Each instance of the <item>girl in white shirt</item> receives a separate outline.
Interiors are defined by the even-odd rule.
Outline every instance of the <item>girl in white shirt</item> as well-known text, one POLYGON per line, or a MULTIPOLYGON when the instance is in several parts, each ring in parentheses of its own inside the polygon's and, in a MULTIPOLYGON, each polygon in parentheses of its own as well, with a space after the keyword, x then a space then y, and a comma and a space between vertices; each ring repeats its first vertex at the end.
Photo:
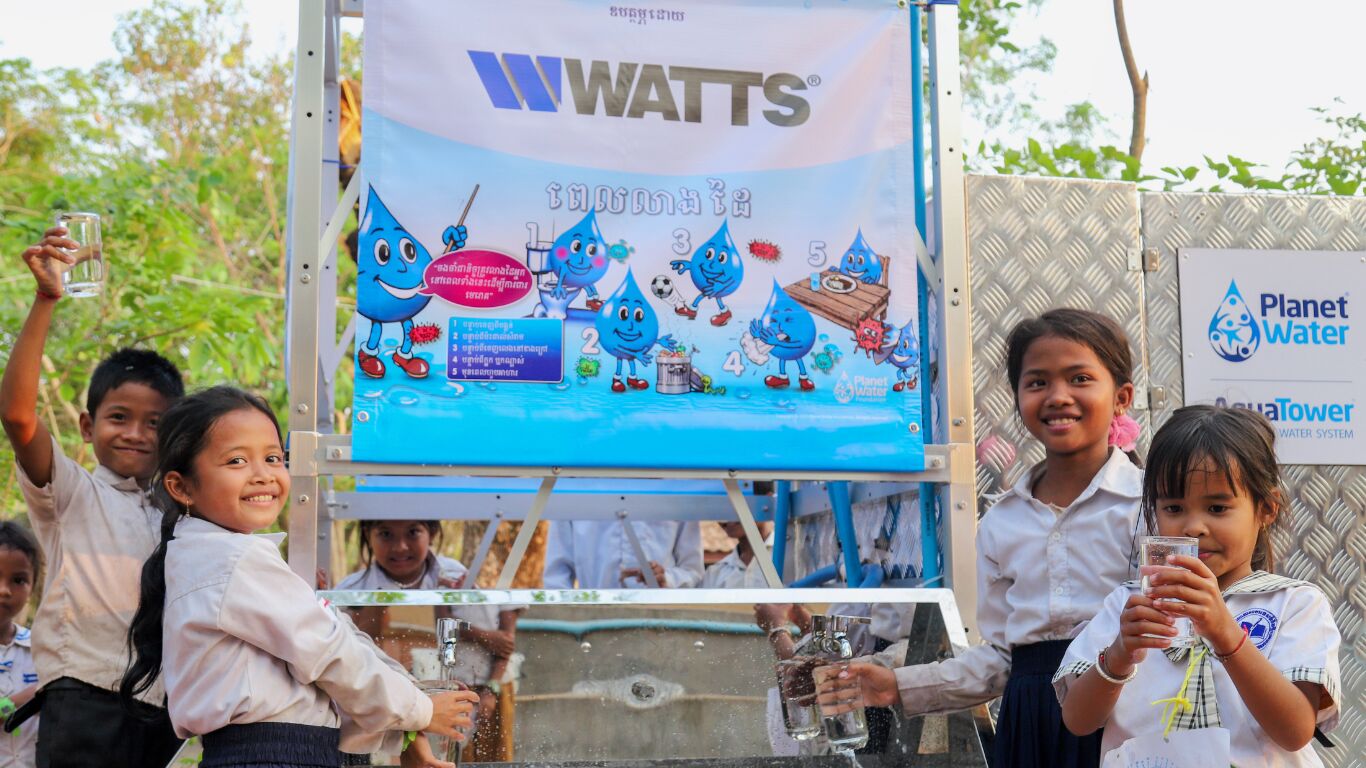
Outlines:
MULTIPOLYGON (((37 691, 38 679, 32 656, 30 630, 15 621, 26 607, 39 573, 39 547, 34 535, 16 521, 0 521, 0 718, 31 701, 37 691)), ((13 731, 0 734, 0 768, 32 768, 36 763, 36 749, 38 722, 37 717, 26 720, 13 731)))
MULTIPOLYGON (((466 691, 427 696, 405 676, 387 666, 378 651, 315 597, 310 585, 291 571, 279 554, 280 535, 250 535, 276 521, 290 488, 278 426, 266 402, 232 387, 215 387, 184 398, 164 413, 157 428, 158 464, 153 483, 154 502, 164 512, 161 543, 143 568, 140 604, 128 636, 134 658, 119 690, 129 700, 164 675, 171 721, 179 737, 202 736, 204 768, 227 766, 246 768, 341 765, 340 745, 363 752, 375 733, 414 731, 427 730, 460 739, 459 727, 468 727, 476 696, 466 691)), ((434 760, 423 737, 404 753, 404 766, 446 766, 434 760)))
POLYGON ((1098 765, 1100 735, 1077 739, 1065 728, 1050 680, 1079 625, 1093 617, 1108 593, 1130 576, 1143 474, 1123 451, 1131 449, 1137 426, 1125 415, 1133 399, 1131 352, 1123 331, 1110 318, 1077 309, 1056 309, 1016 325, 1007 341, 1006 368, 1022 424, 1045 448, 1045 459, 998 499, 977 527, 978 624, 984 643, 943 662, 890 669, 893 649, 872 663, 853 663, 843 679, 830 681, 820 695, 826 702, 849 698, 840 688, 859 685, 868 706, 901 705, 907 716, 965 709, 1003 696, 995 743, 995 765, 1048 768, 1098 765))
MULTIPOLYGON (((516 626, 522 606, 480 604, 437 607, 436 616, 451 616, 469 623, 461 632, 453 675, 479 696, 480 703, 471 745, 466 746, 464 757, 475 762, 504 762, 511 758, 506 747, 511 731, 511 701, 500 701, 514 694, 501 686, 515 647, 516 626)), ((438 520, 367 520, 360 523, 361 561, 365 567, 343 579, 336 588, 340 590, 425 590, 475 588, 467 568, 457 560, 435 553, 434 544, 442 534, 438 520)), ((352 612, 358 626, 378 640, 384 632, 384 608, 362 608, 352 612)))
POLYGON ((1338 654, 1341 638, 1324 595, 1310 584, 1268 573, 1273 567, 1269 529, 1279 521, 1283 502, 1271 424, 1259 412, 1238 408, 1192 406, 1178 410, 1154 437, 1143 493, 1143 515, 1160 535, 1198 538, 1199 557, 1171 556, 1170 567, 1142 567, 1150 585, 1146 594, 1128 585, 1115 589, 1100 613, 1072 643, 1055 679, 1067 726, 1079 734, 1103 727, 1106 752, 1135 739, 1125 751, 1140 750, 1180 731, 1187 750, 1222 766, 1322 766, 1310 742, 1317 727, 1326 733, 1337 724, 1340 681, 1338 654), (1188 617, 1201 642, 1192 649, 1170 649, 1175 617, 1188 617), (1166 712, 1152 703, 1166 700, 1175 704, 1166 712))

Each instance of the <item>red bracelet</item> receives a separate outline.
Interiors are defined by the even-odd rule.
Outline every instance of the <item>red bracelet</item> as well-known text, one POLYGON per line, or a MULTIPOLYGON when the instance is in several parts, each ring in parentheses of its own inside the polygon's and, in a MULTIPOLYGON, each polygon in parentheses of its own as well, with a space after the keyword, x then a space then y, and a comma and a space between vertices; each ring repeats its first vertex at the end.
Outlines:
POLYGON ((55 302, 61 298, 61 294, 56 294, 56 295, 48 293, 38 288, 35 293, 38 298, 47 299, 55 302))
POLYGON ((1225 654, 1221 654, 1216 651, 1214 653, 1215 658, 1222 663, 1226 662, 1234 656, 1244 645, 1248 637, 1248 629, 1243 627, 1243 633, 1240 640, 1233 650, 1225 654))

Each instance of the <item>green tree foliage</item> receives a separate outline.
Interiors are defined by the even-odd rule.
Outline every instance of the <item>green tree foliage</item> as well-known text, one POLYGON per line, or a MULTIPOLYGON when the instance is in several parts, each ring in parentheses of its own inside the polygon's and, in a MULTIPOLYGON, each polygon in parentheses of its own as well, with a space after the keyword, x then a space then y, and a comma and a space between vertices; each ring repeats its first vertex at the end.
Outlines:
MULTIPOLYGON (((179 364, 192 388, 231 380, 266 394, 280 407, 284 402, 283 351, 284 209, 290 93, 287 61, 254 61, 246 55, 249 36, 236 7, 218 0, 187 8, 160 1, 123 17, 114 36, 119 57, 90 71, 65 70, 37 71, 25 60, 0 60, 0 253, 8 265, 0 273, 0 364, 4 363, 32 299, 33 283, 17 255, 47 228, 58 210, 91 210, 101 213, 109 278, 102 298, 62 301, 48 346, 40 405, 49 427, 71 454, 89 462, 76 427, 89 372, 101 357, 121 345, 153 347, 179 364)), ((0 494, 0 514, 23 510, 13 480, 13 457, 7 444, 0 446, 0 466, 9 478, 0 494)))

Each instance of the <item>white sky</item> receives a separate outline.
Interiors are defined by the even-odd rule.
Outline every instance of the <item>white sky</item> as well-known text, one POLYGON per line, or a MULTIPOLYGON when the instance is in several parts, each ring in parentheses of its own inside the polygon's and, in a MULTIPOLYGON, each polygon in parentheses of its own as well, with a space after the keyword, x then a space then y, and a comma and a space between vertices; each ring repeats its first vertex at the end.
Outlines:
MULTIPOLYGON (((1346 113, 1366 112, 1366 79, 1361 73, 1359 38, 1366 27, 1366 4, 1355 0, 1326 0, 1299 6, 1279 0, 1130 0, 1126 5, 1130 33, 1140 67, 1150 73, 1147 166, 1197 163, 1202 154, 1233 154, 1280 169, 1293 149, 1324 132, 1309 109, 1343 99, 1346 113)), ((1131 98, 1114 31, 1111 3, 1107 0, 1047 0, 1038 16, 1026 16, 1017 27, 1023 41, 1045 33, 1059 47, 1053 73, 1035 82, 1041 114, 1057 117, 1067 104, 1089 99, 1102 110, 1116 145, 1127 146, 1131 98)), ((28 57, 39 67, 86 66, 114 55, 111 37, 118 13, 147 4, 145 0, 56 0, 60 11, 29 0, 0 0, 0 57, 28 57)), ((292 46, 297 24, 297 4, 280 0, 243 0, 245 14, 257 46, 266 51, 292 46)), ((969 124, 969 147, 980 138, 969 124)), ((1011 143, 1022 144, 1027 137, 1018 136, 1011 143)))

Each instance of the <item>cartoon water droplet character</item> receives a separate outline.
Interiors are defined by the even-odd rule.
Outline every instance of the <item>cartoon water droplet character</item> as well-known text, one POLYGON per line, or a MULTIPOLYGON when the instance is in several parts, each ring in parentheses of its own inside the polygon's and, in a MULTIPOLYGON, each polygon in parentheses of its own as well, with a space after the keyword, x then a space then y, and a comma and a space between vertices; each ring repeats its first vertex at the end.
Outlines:
POLYGON ((781 389, 791 385, 786 372, 786 364, 791 360, 797 364, 799 373, 799 386, 802 391, 812 391, 816 386, 808 377, 803 357, 812 349, 815 342, 816 332, 814 317, 807 310, 785 293, 775 279, 769 301, 759 318, 752 320, 749 326, 750 334, 757 340, 772 347, 769 355, 778 359, 779 369, 778 374, 765 377, 765 384, 770 388, 781 389))
POLYGON ((1228 291, 1212 317, 1208 331, 1209 340, 1215 352, 1222 358, 1231 362, 1241 362, 1250 358, 1260 347, 1261 334, 1251 310, 1247 305, 1237 287, 1235 281, 1231 281, 1228 291))
POLYGON ((892 387, 893 391, 912 390, 917 383, 920 363, 919 340, 912 321, 908 321, 899 331, 895 342, 887 345, 873 357, 877 364, 888 363, 897 368, 897 380, 892 387))
MULTIPOLYGON (((390 360, 411 378, 419 379, 428 376, 429 362, 412 354, 414 318, 430 302, 430 296, 422 293, 425 271, 432 259, 426 248, 396 220, 371 186, 359 230, 357 262, 357 312, 371 322, 367 340, 357 346, 358 365, 364 375, 377 379, 385 376, 386 366, 379 356, 385 323, 401 323, 403 336, 400 347, 390 355, 390 360)), ((465 246, 467 232, 464 226, 448 226, 441 236, 450 252, 465 246)))
POLYGON ((883 274, 882 259, 867 243, 860 229, 857 234, 855 239, 844 253, 837 268, 832 266, 831 270, 856 279, 868 284, 877 284, 882 280, 883 274))
POLYGON ((599 335, 599 343, 603 350, 617 359, 616 367, 611 386, 613 392, 625 392, 628 388, 641 390, 649 388, 649 382, 637 376, 637 362, 649 365, 652 361, 651 351, 656 344, 670 350, 675 344, 670 335, 659 339, 659 320, 636 283, 630 269, 621 285, 604 302, 595 320, 595 326, 599 335), (622 378, 623 362, 629 366, 629 373, 624 384, 622 378))
POLYGON ((719 312, 710 319, 711 324, 718 327, 726 325, 733 315, 725 306, 723 298, 735 292, 742 282, 744 270, 740 253, 732 239, 728 226, 728 221, 724 221, 713 236, 697 248, 690 261, 678 260, 671 261, 670 266, 679 274, 689 273, 694 285, 700 293, 690 306, 680 306, 675 309, 676 314, 692 319, 696 318, 698 305, 705 297, 716 300, 719 312))
POLYGON ((609 265, 608 246, 599 228, 595 208, 576 224, 563 233, 552 243, 545 267, 554 277, 549 286, 541 288, 541 303, 532 313, 538 317, 566 317, 568 305, 582 292, 587 292, 586 308, 592 311, 600 310, 602 303, 595 284, 605 275, 609 265))

